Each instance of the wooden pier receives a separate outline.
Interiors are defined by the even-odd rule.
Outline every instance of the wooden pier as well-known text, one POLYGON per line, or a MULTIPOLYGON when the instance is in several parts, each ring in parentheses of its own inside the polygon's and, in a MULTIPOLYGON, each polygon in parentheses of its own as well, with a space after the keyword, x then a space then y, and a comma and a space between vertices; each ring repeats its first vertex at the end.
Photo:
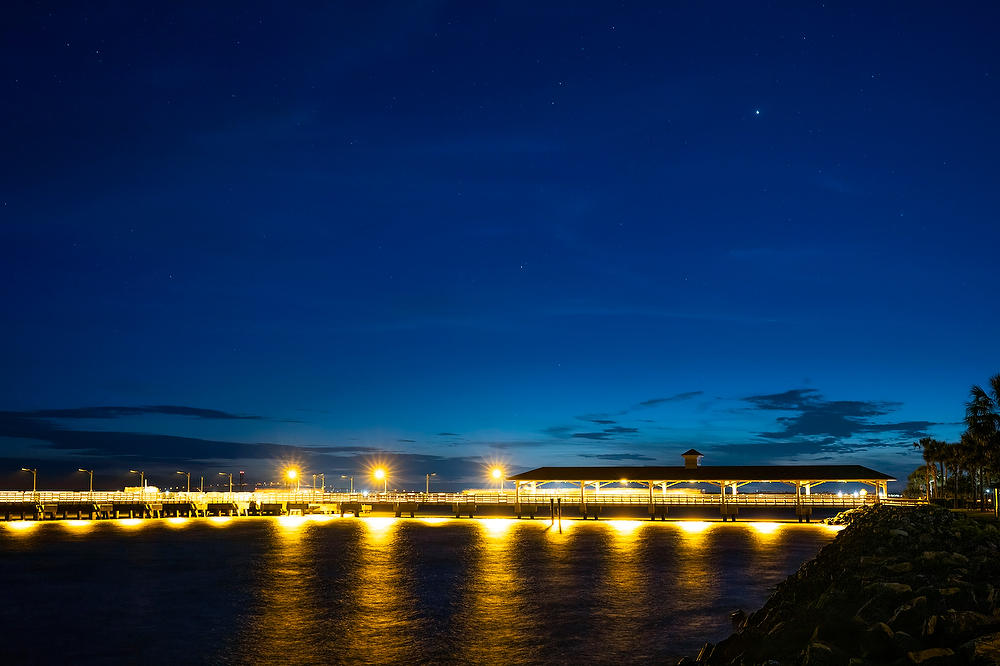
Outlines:
POLYGON ((498 517, 525 519, 548 518, 553 506, 558 503, 565 518, 595 520, 604 518, 660 520, 693 518, 729 520, 762 518, 767 519, 808 520, 821 514, 832 515, 842 510, 879 501, 898 505, 919 503, 914 500, 885 497, 811 493, 808 497, 791 494, 753 493, 724 497, 718 494, 648 496, 642 493, 615 493, 585 494, 582 503, 579 492, 554 490, 545 493, 505 492, 479 493, 327 493, 306 491, 294 493, 210 493, 38 492, 0 491, 0 519, 7 521, 145 519, 172 517, 245 516, 271 516, 316 514, 393 516, 397 517, 450 516, 455 518, 498 517))

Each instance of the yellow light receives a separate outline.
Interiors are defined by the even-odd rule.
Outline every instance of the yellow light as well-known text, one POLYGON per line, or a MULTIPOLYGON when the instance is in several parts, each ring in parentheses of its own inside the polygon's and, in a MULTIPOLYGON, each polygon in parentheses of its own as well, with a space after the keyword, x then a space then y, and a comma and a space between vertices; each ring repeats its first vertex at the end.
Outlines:
POLYGON ((443 524, 449 522, 450 519, 445 517, 426 517, 420 519, 423 524, 428 525, 438 525, 443 524))
POLYGON ((335 516, 328 514, 312 514, 307 517, 312 522, 323 523, 328 522, 335 519, 335 516))
POLYGON ((642 521, 630 520, 611 520, 604 523, 613 527, 618 532, 623 535, 629 535, 636 531, 643 523, 642 521))
POLYGON ((219 526, 224 525, 232 521, 234 519, 230 516, 214 516, 207 518, 211 524, 219 526))
POLYGON ((621 479, 620 482, 622 485, 626 485, 628 482, 628 480, 626 479, 621 479))
POLYGON ((750 524, 758 533, 768 535, 777 532, 781 526, 779 523, 771 522, 754 522, 750 524))
POLYGON ((306 520, 305 516, 299 515, 284 515, 276 517, 278 524, 284 528, 293 530, 300 528, 306 520))
POLYGON ((30 530, 38 526, 38 521, 13 521, 4 523, 4 526, 13 531, 22 532, 30 530))
POLYGON ((94 525, 94 521, 90 520, 65 520, 60 522, 63 526, 74 531, 85 531, 91 529, 94 525))
POLYGON ((515 521, 514 519, 498 518, 486 518, 478 521, 488 535, 492 537, 502 537, 508 532, 513 525, 515 521))
POLYGON ((503 475, 503 471, 500 467, 496 467, 491 470, 491 474, 494 479, 500 479, 503 475))
POLYGON ((374 470, 374 478, 378 480, 382 480, 385 478, 386 474, 385 470, 382 468, 378 468, 374 470))
POLYGON ((837 532, 843 530, 845 526, 843 525, 824 525, 824 526, 828 531, 837 532))
POLYGON ((114 522, 118 525, 125 527, 137 527, 143 525, 143 520, 136 518, 128 518, 126 519, 120 519, 114 522))
POLYGON ((178 527, 186 525, 190 520, 190 518, 181 516, 175 516, 166 519, 166 523, 173 527, 178 527))
POLYGON ((678 521, 676 524, 684 531, 690 533, 702 533, 710 527, 711 523, 704 521, 678 521))
POLYGON ((295 480, 296 479, 298 475, 298 471, 293 468, 289 468, 291 469, 286 470, 286 477, 291 480, 295 480))

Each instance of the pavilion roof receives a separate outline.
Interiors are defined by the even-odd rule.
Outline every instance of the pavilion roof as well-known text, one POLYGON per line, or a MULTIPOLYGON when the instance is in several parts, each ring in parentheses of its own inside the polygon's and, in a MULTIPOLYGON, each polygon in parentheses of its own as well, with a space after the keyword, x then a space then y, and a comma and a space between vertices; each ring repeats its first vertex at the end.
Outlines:
POLYGON ((711 482, 730 481, 752 482, 841 481, 895 481, 893 477, 860 465, 760 465, 756 466, 701 466, 694 468, 678 466, 542 467, 507 477, 510 481, 618 481, 624 479, 631 481, 711 482))

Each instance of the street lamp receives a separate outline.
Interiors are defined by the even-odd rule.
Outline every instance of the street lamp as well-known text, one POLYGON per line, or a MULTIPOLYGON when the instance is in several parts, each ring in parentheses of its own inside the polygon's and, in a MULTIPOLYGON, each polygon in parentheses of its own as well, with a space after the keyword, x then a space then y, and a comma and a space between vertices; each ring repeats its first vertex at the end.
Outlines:
POLYGON ((321 480, 321 492, 325 494, 325 473, 320 473, 316 476, 319 476, 321 480))
POLYGON ((190 472, 178 471, 177 470, 176 474, 181 474, 186 476, 187 488, 187 493, 190 493, 190 472))
POLYGON ((87 470, 82 468, 78 468, 78 472, 83 472, 89 474, 89 491, 92 495, 93 491, 93 478, 94 470, 87 470))
POLYGON ((32 473, 33 485, 32 491, 33 493, 37 492, 37 468, 23 468, 22 466, 21 471, 28 472, 32 473))
POLYGON ((433 476, 437 476, 437 474, 435 473, 428 473, 424 476, 426 476, 426 483, 425 494, 429 494, 429 487, 430 477, 433 476))
POLYGON ((376 480, 383 480, 383 492, 387 494, 387 473, 385 469, 381 467, 374 469, 373 475, 376 480))
POLYGON ((219 475, 224 476, 228 476, 229 484, 229 492, 231 495, 233 491, 232 488, 232 472, 228 473, 220 472, 219 475))
POLYGON ((349 479, 350 481, 350 493, 353 494, 354 492, 354 478, 353 476, 345 475, 341 475, 340 478, 345 479, 349 479))
POLYGON ((287 469, 285 474, 287 479, 291 482, 294 481, 295 483, 295 490, 298 491, 299 489, 299 474, 297 469, 293 468, 287 469))
POLYGON ((503 484, 504 470, 499 467, 493 467, 490 473, 494 480, 497 480, 499 484, 499 489, 502 493, 503 488, 503 484))
POLYGON ((145 476, 143 471, 133 470, 129 470, 131 474, 132 473, 139 474, 140 476, 140 484, 143 489, 145 489, 145 476))

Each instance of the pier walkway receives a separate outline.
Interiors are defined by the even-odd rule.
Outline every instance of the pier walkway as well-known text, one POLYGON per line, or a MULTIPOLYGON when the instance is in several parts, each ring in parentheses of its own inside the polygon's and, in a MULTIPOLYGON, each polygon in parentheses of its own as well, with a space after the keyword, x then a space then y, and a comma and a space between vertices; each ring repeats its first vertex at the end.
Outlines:
POLYGON ((575 489, 555 489, 543 492, 410 493, 402 492, 374 493, 343 493, 312 491, 288 492, 168 492, 146 493, 110 492, 38 492, 0 491, 0 520, 98 519, 228 515, 232 516, 301 514, 406 515, 502 516, 523 518, 548 517, 555 511, 574 518, 624 517, 662 519, 670 517, 718 516, 735 520, 741 511, 751 517, 755 511, 787 512, 790 517, 809 518, 817 510, 827 509, 831 513, 879 501, 894 504, 914 504, 919 502, 900 498, 813 493, 808 496, 789 493, 746 493, 734 496, 709 493, 699 494, 650 494, 642 492, 589 491, 582 495, 575 489))

